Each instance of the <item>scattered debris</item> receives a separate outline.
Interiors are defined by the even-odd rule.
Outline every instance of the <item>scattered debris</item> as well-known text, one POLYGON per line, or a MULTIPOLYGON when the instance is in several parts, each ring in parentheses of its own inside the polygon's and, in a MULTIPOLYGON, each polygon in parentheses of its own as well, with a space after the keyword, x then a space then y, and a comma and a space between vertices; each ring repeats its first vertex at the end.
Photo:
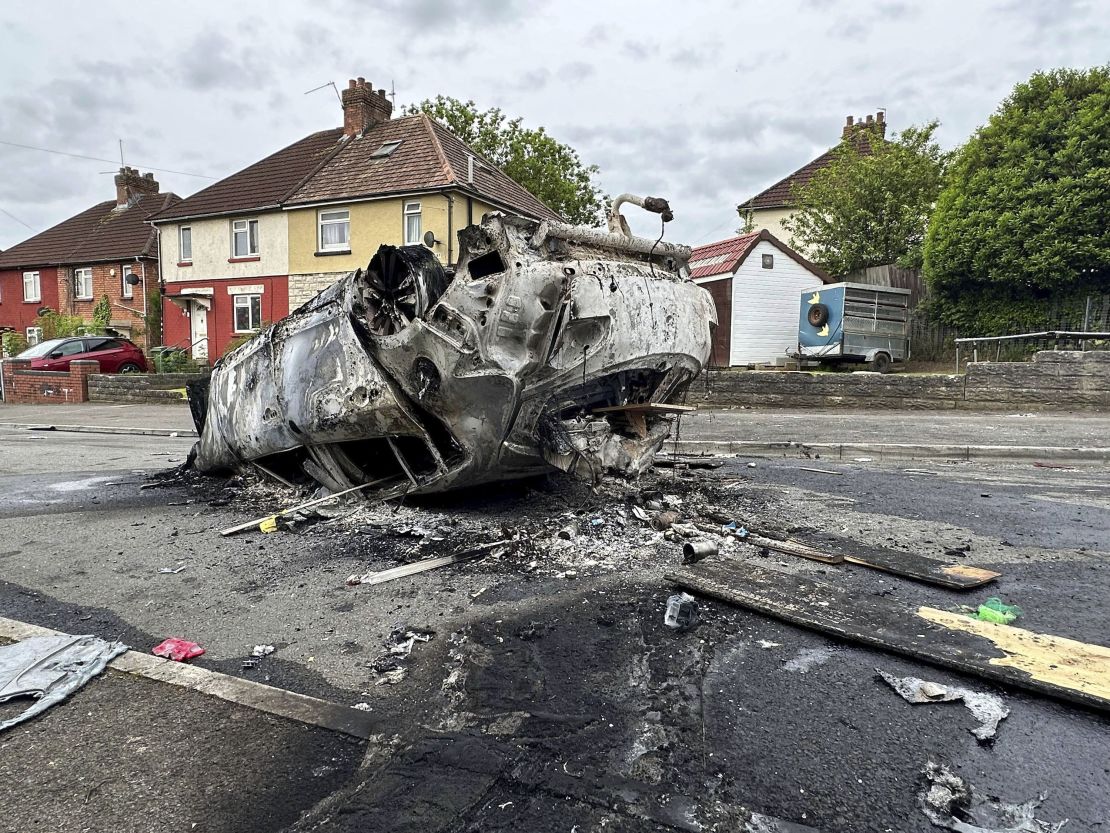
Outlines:
POLYGON ((872 462, 874 458, 868 457, 857 457, 859 458, 854 458, 854 462, 863 463, 872 462))
POLYGON ((280 512, 230 527, 221 531, 221 536, 227 536, 251 529, 258 529, 264 532, 272 532, 276 531, 279 521, 302 511, 378 484, 378 481, 359 485, 296 505, 280 512))
POLYGON ((839 476, 843 475, 843 472, 818 468, 806 467, 798 467, 800 471, 804 471, 829 475, 835 475, 839 476))
POLYGON ((349 576, 346 582, 347 586, 380 584, 402 577, 449 565, 477 559, 490 554, 502 554, 508 551, 509 541, 502 540, 484 544, 449 555, 431 558, 378 572, 349 576))
POLYGON ((251 656, 257 658, 261 658, 272 654, 276 650, 274 645, 255 645, 251 652, 251 656))
POLYGON ((360 702, 351 706, 351 708, 356 710, 363 711, 372 711, 372 707, 368 703, 364 702, 360 702))
POLYGON ((995 737, 1000 721, 1009 715, 1010 711, 999 696, 975 691, 963 687, 947 686, 913 677, 897 677, 879 669, 875 669, 883 680, 908 702, 916 704, 921 703, 949 702, 961 700, 980 725, 970 732, 981 742, 992 741, 995 737))
POLYGON ((761 649, 770 649, 778 647, 783 647, 781 643, 760 639, 757 643, 761 649))
POLYGON ((161 574, 178 574, 187 569, 187 565, 180 565, 175 568, 167 568, 169 567, 160 568, 158 572, 161 574))
POLYGON ((980 605, 974 613, 970 614, 972 618, 993 623, 1007 625, 1019 618, 1022 614, 1021 608, 1016 605, 1008 605, 1004 603, 997 597, 990 597, 984 604, 980 605))
POLYGON ((929 761, 923 771, 929 785, 919 796, 919 805, 926 816, 934 825, 960 833, 1058 833, 1069 820, 1051 823, 1034 818, 1035 809, 1047 798, 1043 794, 1036 799, 1019 804, 1011 804, 981 793, 946 766, 929 761))
POLYGON ((1042 462, 1037 461, 1033 463, 1033 466, 1037 468, 1050 469, 1054 469, 1066 471, 1075 471, 1075 468, 1067 465, 1042 462))
POLYGON ((667 627, 678 630, 685 630, 694 626, 698 619, 698 603, 693 597, 686 593, 679 593, 669 597, 664 619, 664 623, 667 627))
POLYGON ((10 645, 0 647, 0 703, 21 697, 35 698, 33 703, 18 715, 0 723, 0 731, 10 728, 48 709, 82 687, 90 680, 102 673, 111 660, 129 649, 121 642, 108 642, 92 635, 78 635, 58 634, 28 638, 10 645))
POLYGON ((197 657, 205 653, 205 649, 197 643, 175 637, 169 637, 151 650, 154 655, 164 657, 174 661, 181 662, 197 657))

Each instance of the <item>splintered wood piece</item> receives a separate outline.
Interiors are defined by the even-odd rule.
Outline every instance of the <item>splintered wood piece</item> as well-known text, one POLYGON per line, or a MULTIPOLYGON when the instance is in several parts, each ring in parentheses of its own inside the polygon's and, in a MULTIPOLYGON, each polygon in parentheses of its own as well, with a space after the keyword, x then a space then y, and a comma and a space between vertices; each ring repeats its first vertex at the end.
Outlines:
POLYGON ((673 570, 665 577, 679 586, 815 631, 1001 683, 1110 712, 1110 648, 984 621, 933 608, 904 605, 885 597, 852 592, 828 583, 725 559, 707 560, 673 570))
POLYGON ((782 541, 764 537, 756 534, 750 534, 745 537, 737 539, 755 546, 828 564, 841 564, 845 559, 842 554, 826 552, 796 541, 788 540, 782 541))
POLYGON ((591 413, 607 413, 630 412, 669 414, 682 414, 696 411, 698 407, 665 403, 630 403, 630 404, 593 408, 591 413))

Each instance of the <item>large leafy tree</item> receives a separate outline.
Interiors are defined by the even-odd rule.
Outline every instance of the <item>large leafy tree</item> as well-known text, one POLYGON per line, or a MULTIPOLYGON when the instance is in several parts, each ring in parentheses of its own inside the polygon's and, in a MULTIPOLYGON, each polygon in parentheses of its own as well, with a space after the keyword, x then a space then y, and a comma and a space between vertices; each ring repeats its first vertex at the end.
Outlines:
POLYGON ((548 206, 571 222, 593 224, 601 218, 602 196, 593 179, 598 172, 597 166, 584 164, 575 149, 551 137, 543 127, 534 129, 524 127, 520 118, 510 119, 498 108, 480 111, 472 100, 464 102, 450 97, 438 96, 407 108, 412 112, 423 112, 440 121, 476 151, 501 168, 505 173, 530 191, 548 206))
POLYGON ((1085 70, 1062 69, 1037 73, 1016 89, 959 152, 934 212, 925 245, 925 268, 934 311, 947 322, 976 335, 1040 326, 1039 311, 1047 297, 1062 299, 1088 291, 1110 291, 1110 66, 1085 70))
POLYGON ((867 267, 895 263, 911 266, 919 265, 928 218, 939 193, 948 156, 933 139, 937 125, 935 121, 920 127, 909 127, 887 141, 874 129, 863 127, 845 139, 833 151, 833 161, 791 192, 798 209, 783 224, 792 235, 792 242, 818 264, 835 275, 867 267))

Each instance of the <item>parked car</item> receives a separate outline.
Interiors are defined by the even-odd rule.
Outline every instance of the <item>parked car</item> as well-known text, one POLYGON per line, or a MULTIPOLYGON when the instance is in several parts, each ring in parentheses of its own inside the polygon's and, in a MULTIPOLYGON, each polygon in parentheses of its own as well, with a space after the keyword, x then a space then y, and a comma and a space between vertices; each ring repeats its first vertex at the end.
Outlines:
POLYGON ((146 372, 148 368, 146 359, 139 347, 125 338, 102 336, 83 336, 46 340, 24 351, 15 358, 32 360, 32 369, 45 370, 68 371, 71 362, 75 360, 95 360, 100 362, 101 373, 125 373, 146 372))

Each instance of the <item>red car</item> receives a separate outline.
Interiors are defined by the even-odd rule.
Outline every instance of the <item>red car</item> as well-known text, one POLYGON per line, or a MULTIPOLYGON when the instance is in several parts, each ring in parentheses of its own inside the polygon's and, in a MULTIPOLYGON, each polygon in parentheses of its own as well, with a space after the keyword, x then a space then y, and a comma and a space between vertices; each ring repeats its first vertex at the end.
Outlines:
POLYGON ((70 362, 77 360, 95 360, 99 362, 101 373, 125 373, 146 372, 148 368, 145 356, 135 344, 124 338, 101 336, 82 336, 47 340, 20 353, 16 358, 32 360, 32 369, 58 371, 69 371, 70 362))

